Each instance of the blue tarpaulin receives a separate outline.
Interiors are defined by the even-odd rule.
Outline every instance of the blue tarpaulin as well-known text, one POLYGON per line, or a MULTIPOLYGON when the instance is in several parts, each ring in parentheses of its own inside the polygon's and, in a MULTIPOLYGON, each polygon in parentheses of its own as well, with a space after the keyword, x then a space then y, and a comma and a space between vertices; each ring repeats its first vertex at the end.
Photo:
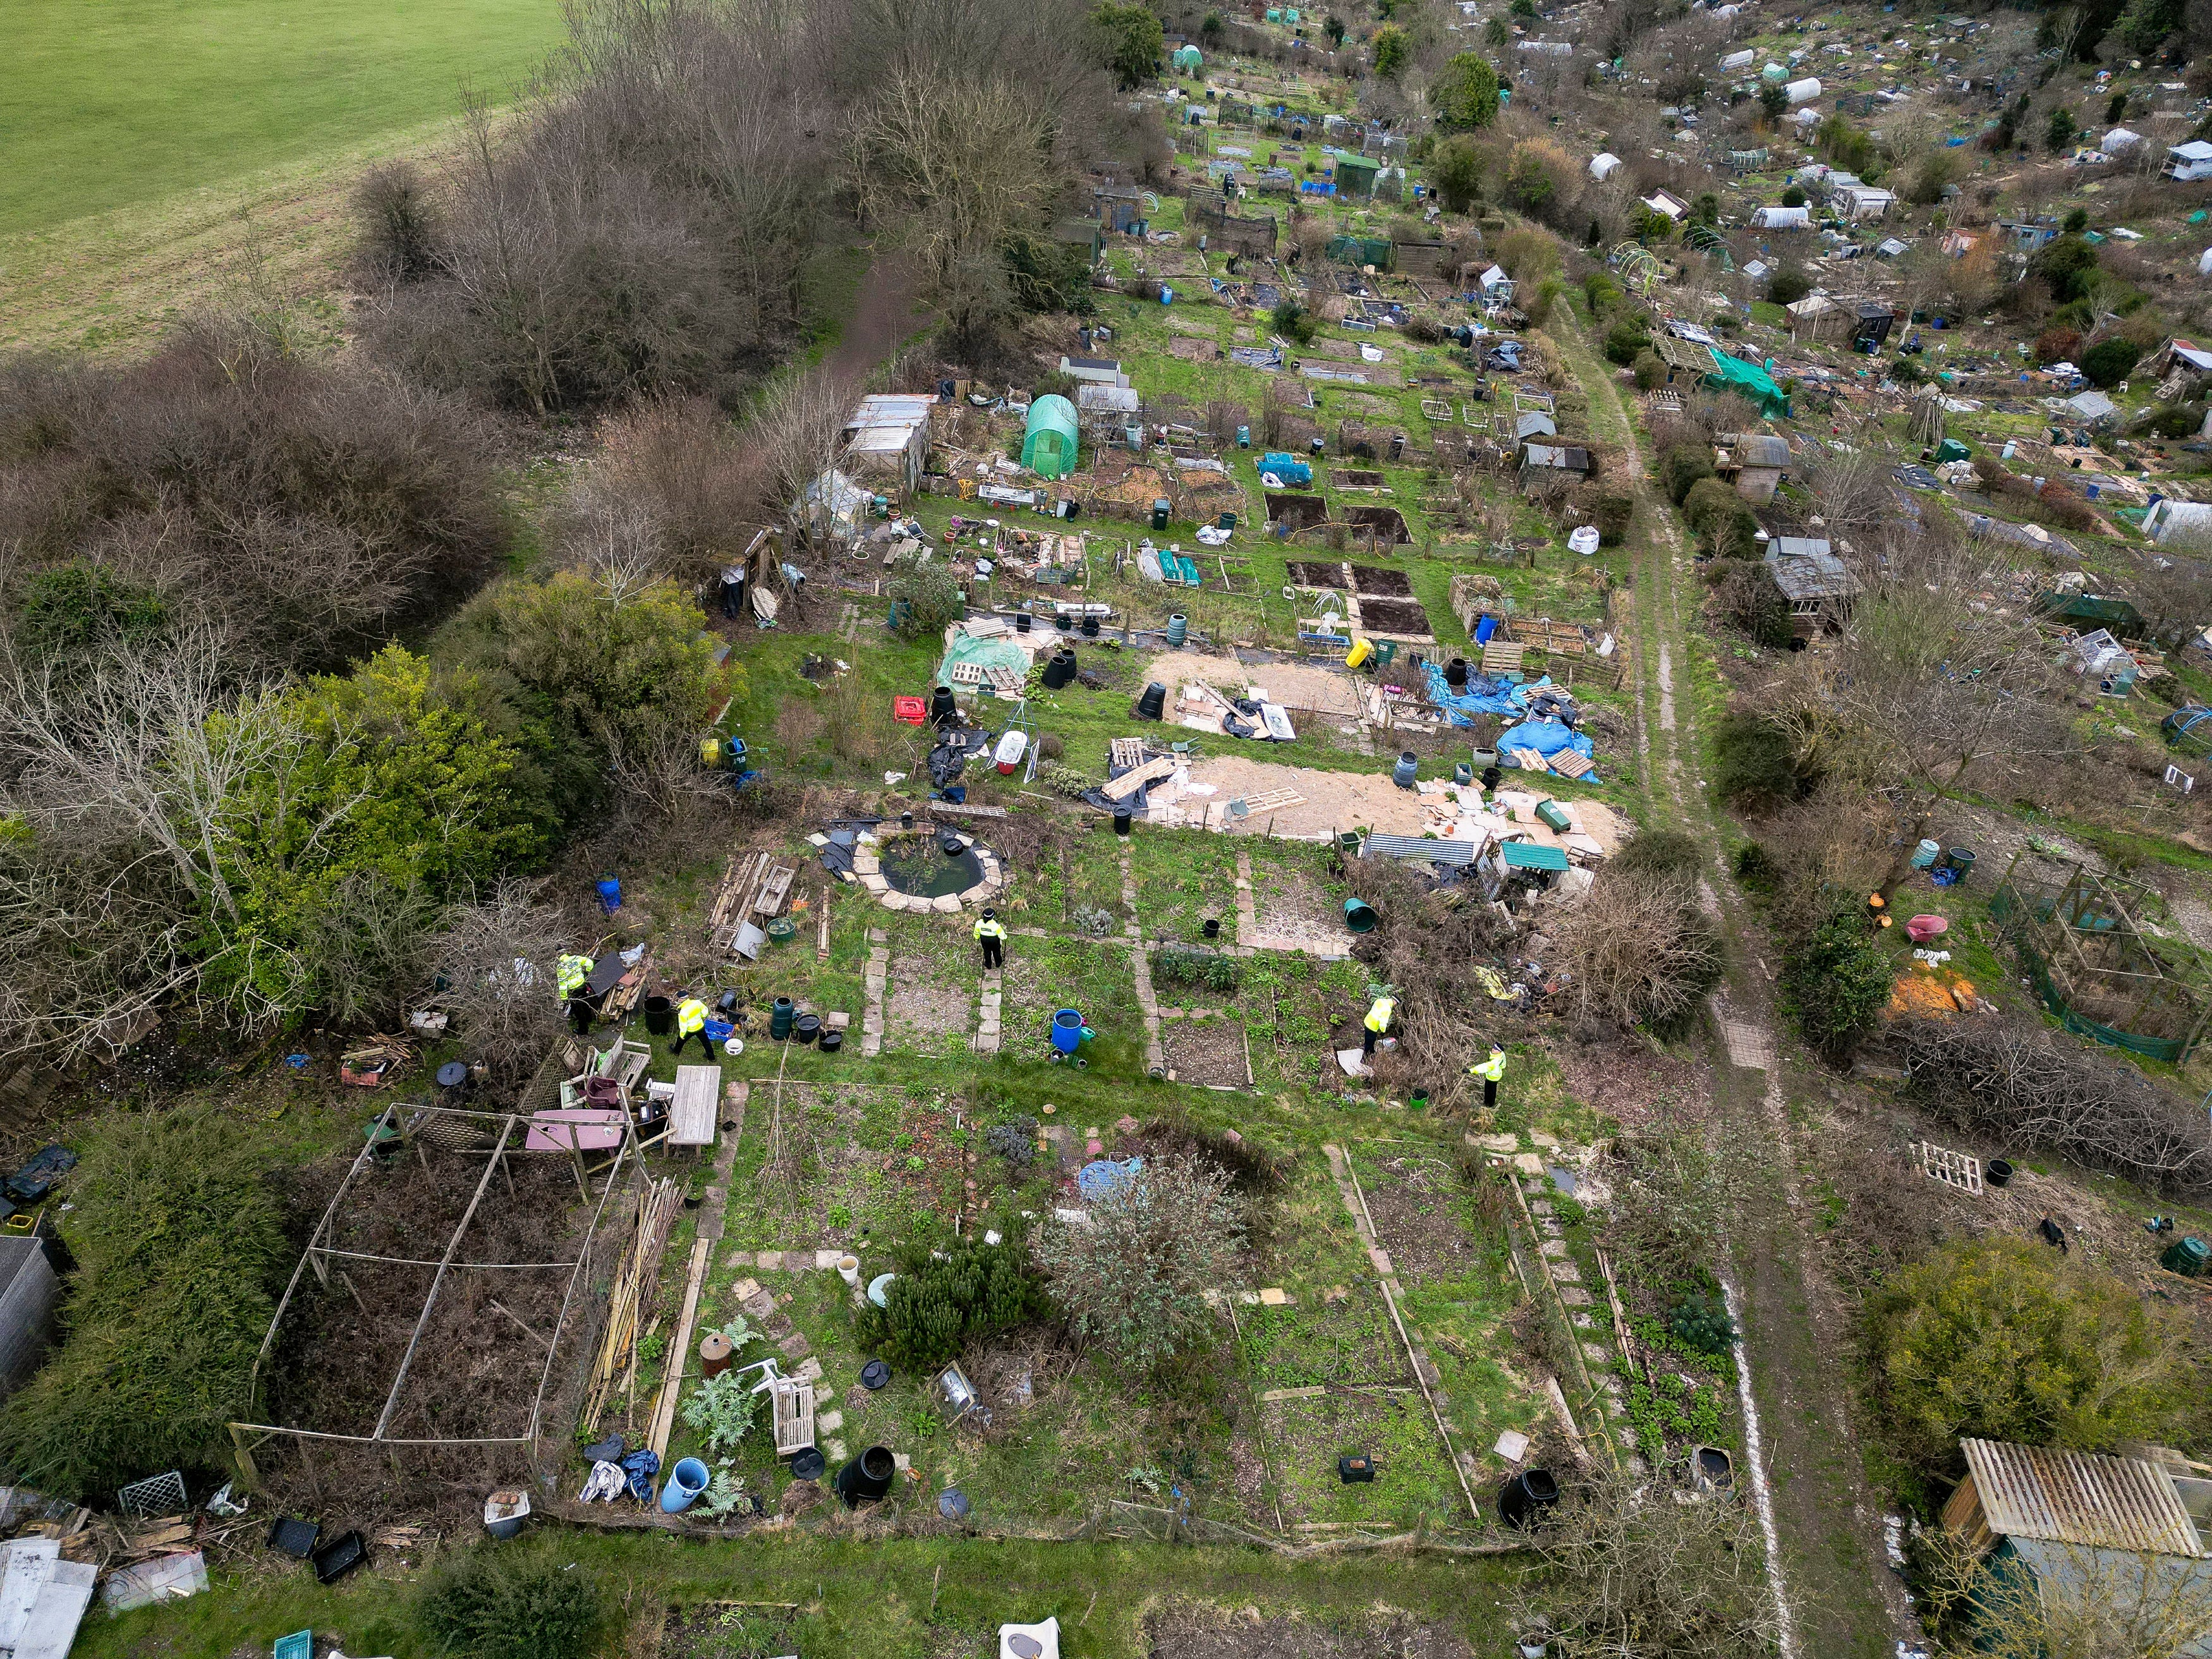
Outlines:
POLYGON ((1428 699, 1446 712, 1449 724, 1461 726, 1471 726, 1476 714, 1518 714, 1525 709, 1526 690, 1470 672, 1464 690, 1455 690, 1448 682, 1442 668, 1431 661, 1425 665, 1428 699))
POLYGON ((1143 1158, 1138 1156, 1121 1164, 1103 1158, 1092 1161, 1079 1169, 1076 1178, 1079 1190, 1085 1198, 1094 1200, 1110 1197, 1132 1181, 1143 1167, 1143 1158))
POLYGON ((1532 750, 1547 757, 1571 748, 1588 757, 1594 754, 1590 740, 1557 720, 1529 720, 1499 734, 1498 747, 1501 756, 1519 749, 1532 750))

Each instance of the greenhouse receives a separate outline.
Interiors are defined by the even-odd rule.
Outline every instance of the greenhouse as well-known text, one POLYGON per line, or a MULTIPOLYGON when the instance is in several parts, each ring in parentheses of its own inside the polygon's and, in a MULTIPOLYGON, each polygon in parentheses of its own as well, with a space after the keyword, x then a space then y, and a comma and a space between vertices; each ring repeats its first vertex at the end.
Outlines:
POLYGON ((1195 74, 1201 69, 1203 62, 1202 55, 1196 46, 1186 44, 1176 50, 1172 56, 1173 67, 1180 73, 1195 74))
POLYGON ((1022 464, 1046 478, 1064 477, 1075 468, 1078 453, 1078 421, 1074 407, 1063 397, 1049 393, 1032 402, 1026 425, 1021 456, 1022 464))

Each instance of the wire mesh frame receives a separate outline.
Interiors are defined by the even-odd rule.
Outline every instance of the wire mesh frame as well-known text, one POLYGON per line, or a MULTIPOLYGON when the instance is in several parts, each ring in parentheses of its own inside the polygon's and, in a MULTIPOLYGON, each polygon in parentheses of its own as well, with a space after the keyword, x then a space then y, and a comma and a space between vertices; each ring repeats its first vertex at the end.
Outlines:
MULTIPOLYGON (((571 1157, 576 1162, 580 1182, 588 1182, 580 1152, 572 1149, 509 1147, 514 1129, 528 1121, 520 1113, 486 1112, 447 1106, 416 1107, 417 1117, 451 1118, 501 1127, 471 1202, 454 1228, 443 1256, 438 1262, 368 1255, 322 1245, 354 1183, 368 1165, 380 1141, 368 1136, 310 1237, 271 1319, 250 1375, 248 1400, 258 1406, 263 1370, 303 1275, 313 1267, 320 1281, 324 1269, 314 1265, 317 1255, 437 1268, 374 1431, 362 1436, 240 1420, 228 1425, 242 1458, 250 1460, 249 1435, 386 1447, 532 1446, 539 1437, 544 1401, 584 1269, 587 1266, 608 1203, 622 1182, 625 1167, 642 1167, 634 1126, 625 1118, 621 1142, 603 1168, 607 1176, 573 1261, 541 1263, 464 1262, 453 1260, 494 1175, 509 1152, 571 1157), (452 1269, 568 1268, 569 1274, 533 1398, 527 1431, 521 1436, 414 1438, 392 1437, 386 1432, 447 1273, 452 1269)), ((377 1120, 378 1127, 396 1132, 400 1103, 393 1102, 377 1120)))
POLYGON ((2122 884, 2075 863, 2063 883, 2038 882, 2020 869, 2025 850, 2015 853, 1992 899, 1991 915, 2016 945, 2034 957, 2034 967, 2073 1017, 2087 1022, 2100 1042, 2154 1042, 2165 1046, 2158 1056, 2185 1062, 2212 1022, 2212 1001, 2197 987, 2166 971, 2123 898, 2122 884), (2124 1025, 2096 1020, 2075 1010, 2076 995, 2094 988, 2133 1002, 2124 1025), (2091 949, 2140 962, 2142 969, 2113 965, 2093 959, 2091 949), (2171 1034, 2150 1033, 2154 1018, 2171 1034))
POLYGON ((187 1490, 180 1472, 173 1471, 129 1484, 117 1491, 117 1507, 119 1512, 140 1519, 182 1513, 189 1508, 187 1490))

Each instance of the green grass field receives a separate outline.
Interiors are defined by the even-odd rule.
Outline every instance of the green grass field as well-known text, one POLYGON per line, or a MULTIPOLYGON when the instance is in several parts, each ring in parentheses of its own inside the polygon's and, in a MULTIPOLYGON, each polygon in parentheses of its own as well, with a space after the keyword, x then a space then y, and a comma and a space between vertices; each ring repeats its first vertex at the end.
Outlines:
POLYGON ((85 216, 155 200, 455 114, 465 84, 499 101, 564 35, 559 0, 398 0, 379 7, 311 0, 0 0, 0 37, 10 40, 9 74, 0 80, 0 150, 10 162, 0 177, 0 234, 43 229, 85 216))

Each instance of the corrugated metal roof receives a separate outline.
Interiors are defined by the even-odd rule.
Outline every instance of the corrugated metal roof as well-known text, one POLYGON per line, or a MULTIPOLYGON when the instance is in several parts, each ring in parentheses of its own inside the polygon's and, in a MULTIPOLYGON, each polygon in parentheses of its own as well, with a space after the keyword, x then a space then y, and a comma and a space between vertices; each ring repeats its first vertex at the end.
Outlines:
POLYGON ((1444 866, 1462 866, 1472 863, 1478 851, 1475 844, 1466 841, 1442 840, 1370 832, 1364 843, 1364 854, 1401 860, 1425 861, 1444 866))
POLYGON ((1990 1532, 2007 1536, 2197 1558, 2203 1554, 2198 1536, 2170 1476, 2156 1466, 2135 1459, 1966 1439, 1960 1443, 1990 1532))

